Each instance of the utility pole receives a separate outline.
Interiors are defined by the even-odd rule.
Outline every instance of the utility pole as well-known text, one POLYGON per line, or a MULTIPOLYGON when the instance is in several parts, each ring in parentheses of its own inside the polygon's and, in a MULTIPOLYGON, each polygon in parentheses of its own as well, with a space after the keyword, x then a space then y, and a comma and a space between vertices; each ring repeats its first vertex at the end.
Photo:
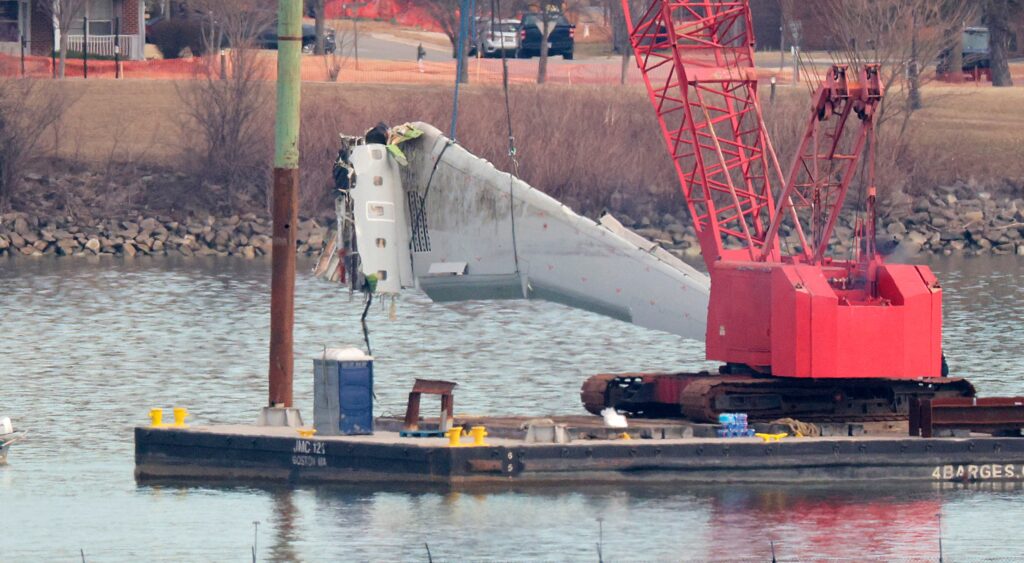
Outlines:
POLYGON ((780 71, 784 68, 785 64, 785 35, 784 26, 780 25, 779 29, 780 33, 780 60, 779 69, 780 71))
POLYGON ((301 26, 302 0, 279 0, 278 29, 278 65, 274 168, 273 173, 273 224, 269 383, 269 404, 261 413, 259 424, 277 426, 301 426, 302 422, 298 410, 293 408, 294 346, 294 295, 295 291, 297 214, 299 183, 299 150, 302 30, 301 26))
POLYGON ((87 16, 83 18, 83 47, 82 51, 83 63, 83 78, 88 79, 88 61, 89 39, 89 22, 87 16))

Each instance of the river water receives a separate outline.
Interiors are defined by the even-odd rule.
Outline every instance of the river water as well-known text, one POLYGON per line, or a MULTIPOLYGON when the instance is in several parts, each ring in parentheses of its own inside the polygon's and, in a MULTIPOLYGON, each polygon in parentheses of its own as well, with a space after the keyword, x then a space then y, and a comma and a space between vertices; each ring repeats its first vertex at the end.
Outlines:
MULTIPOLYGON (((13 448, 9 466, 0 468, 0 561, 76 560, 101 561, 249 561, 254 543, 261 560, 428 560, 427 548, 436 560, 537 559, 597 561, 599 546, 605 560, 770 560, 772 544, 780 560, 938 559, 940 539, 946 562, 992 558, 1024 559, 1024 489, 1014 484, 968 488, 931 485, 850 487, 712 486, 522 490, 478 494, 340 487, 154 486, 134 482, 132 427, 146 423, 150 407, 187 406, 194 424, 252 422, 266 395, 269 262, 234 259, 80 259, 0 259, 0 412, 31 431, 30 441, 13 448)), ((394 321, 378 306, 370 315, 371 341, 376 358, 378 414, 400 413, 414 377, 455 379, 457 413, 530 414, 582 412, 577 391, 584 377, 597 372, 705 368, 702 345, 568 308, 541 302, 466 303, 440 307, 419 293, 402 297, 394 321)), ((983 395, 1024 394, 1024 260, 994 257, 930 260, 945 287, 945 347, 953 373, 971 378, 983 395)), ((297 287, 296 403, 312 417, 312 358, 326 346, 361 344, 358 315, 362 306, 336 287, 301 273, 297 287)))

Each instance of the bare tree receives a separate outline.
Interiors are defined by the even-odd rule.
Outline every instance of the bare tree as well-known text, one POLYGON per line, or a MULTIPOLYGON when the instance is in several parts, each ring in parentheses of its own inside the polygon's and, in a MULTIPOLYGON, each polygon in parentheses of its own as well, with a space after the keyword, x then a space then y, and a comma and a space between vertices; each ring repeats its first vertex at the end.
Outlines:
POLYGON ((974 17, 975 3, 940 0, 874 0, 870 2, 850 2, 846 0, 821 0, 812 4, 820 19, 828 28, 837 44, 832 56, 837 63, 849 65, 852 72, 858 73, 865 63, 881 63, 883 81, 887 86, 887 104, 883 105, 877 120, 880 124, 888 117, 900 115, 902 119, 901 131, 905 130, 911 114, 921 106, 920 93, 921 82, 928 76, 922 70, 937 60, 940 53, 952 46, 956 40, 947 30, 974 17))
POLYGON ((189 0, 188 6, 193 14, 203 22, 205 49, 206 53, 216 53, 220 48, 230 46, 232 51, 239 51, 239 55, 251 56, 257 37, 272 26, 276 20, 276 0, 189 0))
MULTIPOLYGON (((468 66, 465 62, 469 46, 469 38, 463 38, 463 50, 459 51, 459 37, 461 26, 461 0, 422 0, 422 6, 430 16, 441 28, 451 42, 453 58, 458 59, 460 71, 459 82, 468 83, 469 74, 468 66)), ((471 20, 469 25, 474 25, 471 20)))
MULTIPOLYGON (((630 31, 626 19, 626 15, 620 1, 616 6, 608 6, 608 0, 606 0, 605 8, 607 12, 611 12, 612 36, 612 47, 614 51, 620 53, 621 57, 620 78, 620 85, 626 84, 630 58, 632 53, 632 45, 629 37, 630 31)), ((632 13, 632 6, 630 10, 632 13)))
POLYGON ((962 82, 963 78, 962 70, 964 65, 964 59, 963 55, 964 45, 964 31, 962 22, 955 22, 950 27, 948 32, 953 39, 946 55, 941 62, 936 72, 943 75, 943 79, 957 83, 962 82))
POLYGON ((0 78, 0 213, 10 208, 13 193, 27 166, 40 157, 43 149, 44 134, 58 127, 67 111, 76 101, 65 88, 53 83, 44 83, 34 80, 0 78))
POLYGON ((983 10, 983 21, 989 30, 990 44, 990 69, 993 86, 1013 86, 1013 81, 1009 71, 1007 54, 1012 37, 1009 22, 1011 17, 1020 15, 1023 6, 1019 0, 985 0, 983 10))
POLYGON ((353 48, 353 37, 347 29, 343 29, 336 34, 334 52, 326 53, 322 56, 327 80, 331 82, 337 82, 340 76, 341 71, 349 62, 353 48))
POLYGON ((554 30, 560 17, 563 17, 559 8, 561 3, 553 0, 541 0, 539 3, 540 10, 537 20, 539 24, 541 36, 540 51, 540 57, 538 67, 537 83, 542 84, 546 82, 549 53, 549 41, 551 34, 554 30))
POLYGON ((315 24, 316 42, 314 48, 314 54, 321 55, 325 55, 325 44, 324 37, 326 29, 326 17, 325 13, 326 7, 326 0, 305 0, 305 6, 308 12, 312 12, 315 24))
MULTIPOLYGON (((627 80, 630 59, 633 54, 632 44, 629 37, 630 31, 627 24, 622 2, 617 0, 605 0, 610 3, 614 1, 614 5, 607 5, 606 10, 611 14, 613 38, 613 50, 621 54, 620 84, 625 85, 627 80)), ((639 17, 638 11, 642 9, 640 0, 629 0, 629 11, 635 19, 639 17)))
POLYGON ((324 55, 326 50, 325 45, 326 21, 326 0, 314 0, 314 11, 316 39, 315 50, 315 54, 320 55, 324 55))
POLYGON ((42 0, 37 4, 40 12, 51 19, 59 32, 59 50, 60 54, 58 72, 58 77, 62 79, 65 77, 66 61, 68 49, 68 37, 73 24, 84 17, 88 0, 42 0))
MULTIPOLYGON (((255 41, 259 34, 273 24, 276 13, 273 0, 191 0, 189 7, 206 20, 207 38, 215 42, 209 46, 228 45, 229 75, 222 81, 211 58, 204 75, 178 89, 186 108, 181 125, 186 138, 192 140, 186 150, 200 177, 226 189, 226 198, 216 198, 223 204, 249 203, 243 200, 261 200, 265 193, 267 181, 265 164, 271 151, 269 119, 272 93, 266 74, 266 67, 261 63, 255 41)), ((220 194, 206 194, 215 197, 220 194)))
MULTIPOLYGON (((781 72, 785 65, 785 52, 786 38, 788 34, 792 34, 794 30, 791 30, 791 23, 797 20, 795 8, 795 0, 779 0, 780 8, 780 63, 779 68, 781 72)), ((794 73, 798 72, 795 66, 794 73)))
POLYGON ((457 50, 459 29, 460 25, 459 18, 460 0, 423 0, 423 7, 427 12, 432 20, 439 25, 442 31, 448 38, 451 43, 453 58, 458 56, 457 50))

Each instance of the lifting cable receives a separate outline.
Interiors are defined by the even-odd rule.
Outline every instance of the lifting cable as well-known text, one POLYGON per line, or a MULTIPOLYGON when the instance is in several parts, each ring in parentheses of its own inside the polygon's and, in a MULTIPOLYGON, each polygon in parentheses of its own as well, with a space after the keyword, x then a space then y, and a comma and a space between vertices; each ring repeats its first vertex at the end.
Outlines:
MULTIPOLYGON (((510 217, 511 223, 512 247, 516 275, 520 273, 517 244, 515 220, 514 199, 514 180, 520 176, 519 163, 517 157, 517 152, 513 130, 510 106, 509 83, 509 73, 507 56, 505 48, 504 31, 499 27, 500 39, 499 49, 502 57, 502 80, 508 137, 508 154, 513 166, 513 173, 509 174, 510 217)), ((493 34, 495 27, 495 13, 501 14, 501 5, 500 0, 491 0, 491 33, 493 34)))
MULTIPOLYGON (((425 220, 427 198, 434 178, 444 155, 450 146, 457 143, 457 125, 459 109, 460 79, 465 63, 465 37, 469 34, 470 14, 475 12, 475 0, 461 0, 460 23, 459 35, 457 46, 459 55, 457 65, 452 116, 449 133, 449 140, 442 149, 435 160, 424 191, 421 202, 416 211, 415 222, 420 223, 425 220)), ((502 58, 502 80, 508 137, 508 154, 512 163, 513 171, 509 176, 509 188, 512 247, 516 275, 520 272, 514 208, 514 181, 520 174, 519 164, 512 123, 510 104, 508 59, 506 52, 503 32, 501 32, 500 47, 502 58)), ((495 14, 501 12, 500 0, 491 0, 491 33, 495 28, 495 14)))
POLYGON ((361 316, 361 324, 368 355, 372 356, 373 355, 369 337, 369 331, 366 320, 370 308, 373 300, 373 291, 371 290, 365 292, 366 297, 364 309, 361 316))
POLYGON ((465 43, 465 36, 468 32, 469 22, 468 24, 469 5, 473 5, 472 9, 475 14, 475 0, 460 0, 460 18, 459 35, 457 43, 458 54, 453 101, 452 115, 449 132, 449 139, 438 155, 434 162, 414 218, 414 224, 421 224, 426 220, 425 209, 431 185, 444 155, 450 146, 456 143, 457 127, 459 108, 460 80, 465 59, 464 55, 465 43))

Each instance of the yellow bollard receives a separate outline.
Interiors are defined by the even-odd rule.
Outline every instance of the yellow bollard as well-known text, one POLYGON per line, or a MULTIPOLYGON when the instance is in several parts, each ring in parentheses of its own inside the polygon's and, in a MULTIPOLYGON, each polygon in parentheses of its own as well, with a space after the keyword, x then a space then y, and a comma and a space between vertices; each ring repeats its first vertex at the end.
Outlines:
POLYGON ((151 419, 151 427, 156 428, 163 427, 164 425, 162 422, 162 416, 163 410, 159 408, 154 408, 150 410, 149 416, 151 419))
POLYGON ((316 433, 316 428, 298 428, 297 431, 301 438, 312 438, 316 433))
POLYGON ((448 430, 445 434, 449 440, 449 447, 460 447, 462 446, 460 438, 461 438, 462 428, 461 426, 457 426, 448 430))
POLYGON ((488 435, 484 426, 472 426, 469 434, 473 437, 473 446, 485 446, 489 445, 484 442, 484 438, 488 435))
POLYGON ((173 427, 178 428, 186 428, 185 420, 188 415, 188 412, 186 408, 176 407, 173 408, 174 422, 173 427))
POLYGON ((765 442, 777 442, 789 435, 786 433, 771 434, 763 433, 756 433, 755 436, 762 439, 765 442))

